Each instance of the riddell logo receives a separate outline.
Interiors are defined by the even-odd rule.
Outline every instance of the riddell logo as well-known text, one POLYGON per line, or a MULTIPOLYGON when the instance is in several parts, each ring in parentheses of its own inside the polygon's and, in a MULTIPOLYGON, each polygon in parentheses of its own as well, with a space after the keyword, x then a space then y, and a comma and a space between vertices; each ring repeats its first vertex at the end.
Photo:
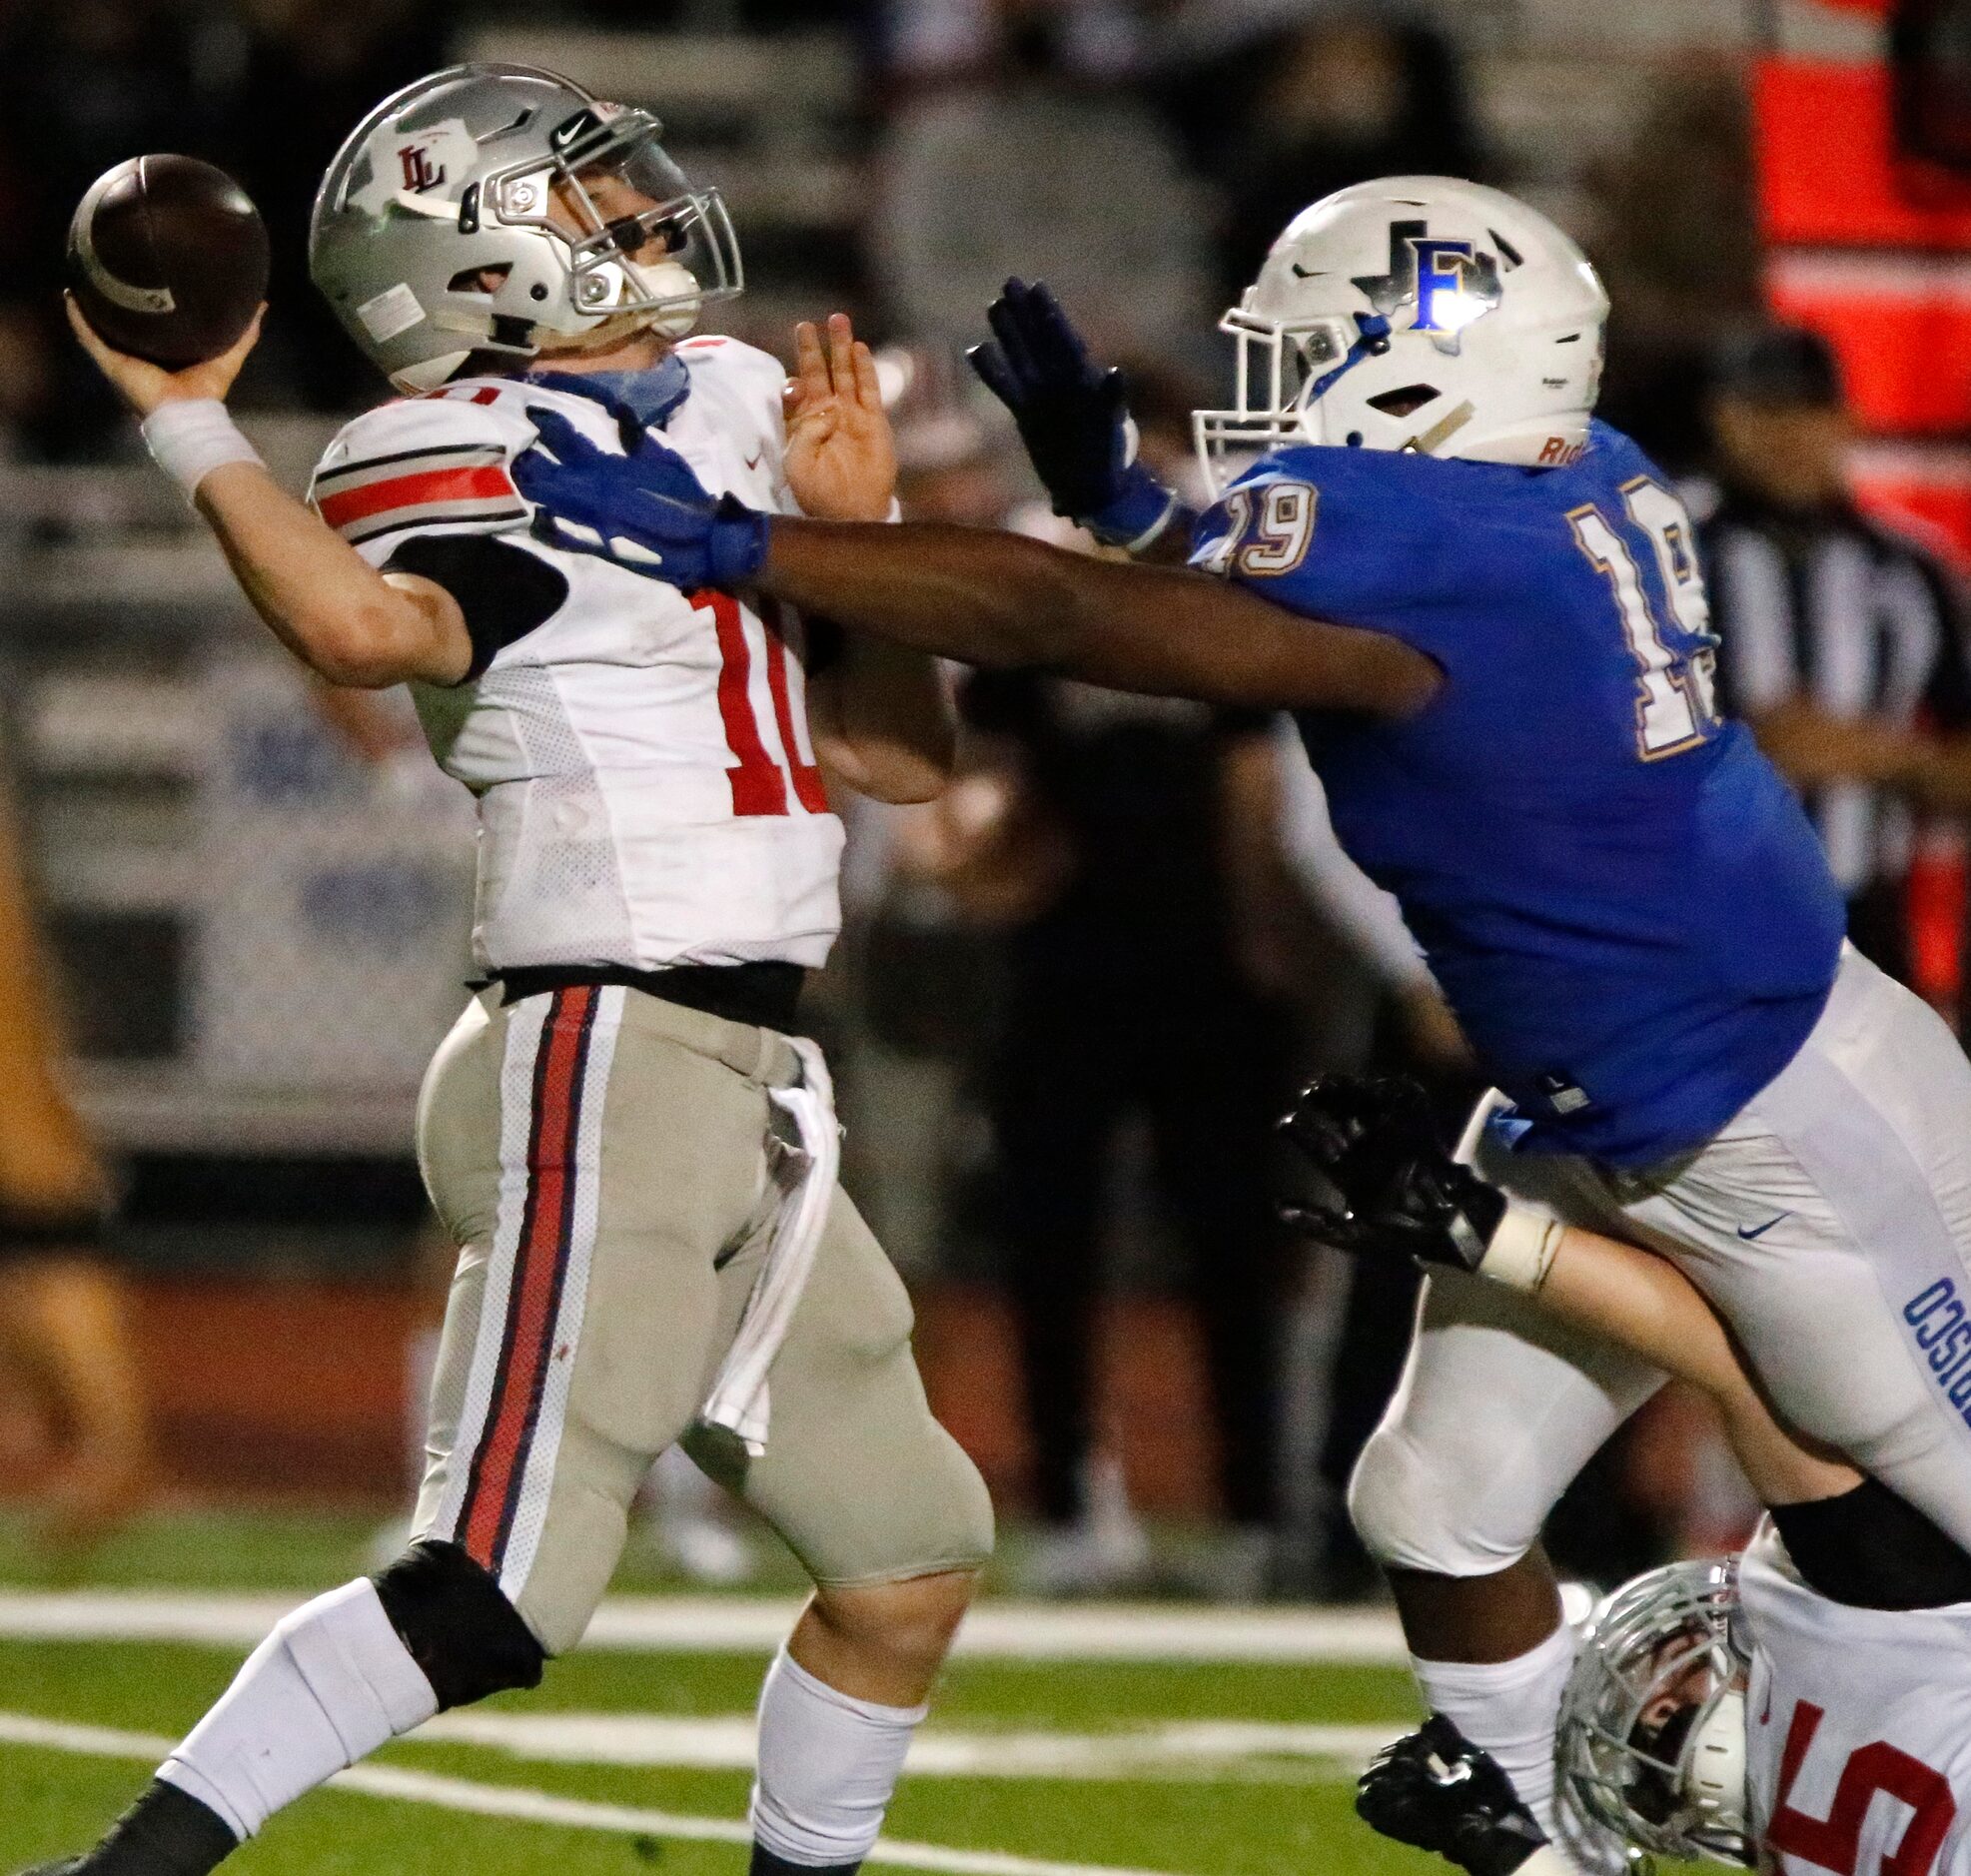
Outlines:
POLYGON ((422 145, 403 146, 398 153, 403 168, 404 188, 415 193, 425 193, 446 181, 447 171, 441 166, 436 168, 432 165, 428 148, 422 145))
POLYGON ((1585 445, 1581 443, 1570 443, 1563 438, 1554 437, 1547 440, 1537 460, 1538 466, 1570 467, 1579 461, 1584 453, 1585 445))

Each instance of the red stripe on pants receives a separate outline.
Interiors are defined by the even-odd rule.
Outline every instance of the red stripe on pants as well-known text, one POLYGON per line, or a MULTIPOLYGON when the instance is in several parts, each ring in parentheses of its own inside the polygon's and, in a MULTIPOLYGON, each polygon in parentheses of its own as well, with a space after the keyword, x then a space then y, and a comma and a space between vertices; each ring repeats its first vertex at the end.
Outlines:
POLYGON ((528 1456, 537 1381, 551 1353, 559 1270, 570 1251, 563 1225, 574 1168, 577 1122, 575 1068, 582 1055, 582 1040, 598 991, 590 985, 557 992, 544 1028, 527 1156, 528 1192, 510 1291, 502 1355, 461 1522, 460 1541, 474 1559, 496 1574, 503 1543, 506 1503, 528 1456))

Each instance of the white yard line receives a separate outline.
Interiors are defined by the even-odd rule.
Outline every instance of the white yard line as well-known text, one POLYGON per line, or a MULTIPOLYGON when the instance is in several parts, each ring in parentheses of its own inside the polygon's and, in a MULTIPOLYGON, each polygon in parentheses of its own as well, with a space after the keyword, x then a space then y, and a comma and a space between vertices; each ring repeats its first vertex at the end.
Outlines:
MULTIPOLYGON (((959 1636, 955 1653, 964 1658, 1008 1660, 1369 1664, 1403 1664, 1407 1659, 1394 1615, 1384 1610, 1211 1609, 1155 1605, 1060 1606, 989 1600, 971 1614, 959 1636)), ((249 1649, 301 1599, 296 1596, 173 1591, 46 1592, 0 1591, 0 1639, 160 1640, 249 1649)), ((602 1605, 582 1645, 591 1652, 770 1652, 786 1636, 799 1606, 797 1598, 613 1597, 602 1605)))
MULTIPOLYGON (((1142 1778, 1221 1779, 1260 1776, 1351 1779, 1404 1729, 1401 1725, 1297 1724, 1212 1720, 1172 1722, 1097 1733, 1016 1729, 982 1731, 941 1728, 935 1721, 913 1740, 906 1770, 919 1777, 1099 1780, 1142 1778)), ((751 1713, 686 1716, 607 1712, 470 1710, 443 1714, 419 1730, 419 1740, 490 1748, 537 1762, 750 1772, 754 1768, 755 1726, 751 1713)))
MULTIPOLYGON (((576 1799, 527 1788, 490 1785, 392 1767, 362 1766, 341 1774, 334 1784, 353 1792, 465 1813, 624 1835, 645 1835, 692 1841, 742 1844, 750 1842, 748 1826, 737 1820, 698 1817, 576 1799)), ((935 1872, 942 1876, 1159 1876, 1156 1872, 1065 1862, 883 1838, 866 1859, 871 1863, 935 1872)), ((150 1735, 49 1721, 26 1715, 0 1712, 0 1742, 83 1756, 154 1762, 175 1742, 150 1735)))

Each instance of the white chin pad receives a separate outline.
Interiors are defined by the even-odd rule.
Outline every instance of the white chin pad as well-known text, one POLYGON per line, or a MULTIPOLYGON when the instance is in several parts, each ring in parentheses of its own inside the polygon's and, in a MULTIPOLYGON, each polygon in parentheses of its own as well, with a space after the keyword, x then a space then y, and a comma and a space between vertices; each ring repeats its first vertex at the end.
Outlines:
POLYGON ((646 296, 673 302, 651 316, 648 328, 665 339, 679 339, 690 333, 698 323, 702 305, 700 283, 690 270, 677 261, 666 261, 653 266, 639 266, 634 271, 635 278, 641 282, 646 296))

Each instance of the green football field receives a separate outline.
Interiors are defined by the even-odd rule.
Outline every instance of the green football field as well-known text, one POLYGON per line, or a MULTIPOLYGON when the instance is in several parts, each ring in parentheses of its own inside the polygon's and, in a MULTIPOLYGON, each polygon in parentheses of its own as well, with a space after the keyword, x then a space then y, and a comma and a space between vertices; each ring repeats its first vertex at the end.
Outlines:
MULTIPOLYGON (((1351 1816, 1351 1779, 1363 1758, 1416 1712, 1407 1679, 1369 1621, 1329 1625, 1296 1611, 1243 1619, 1183 1608, 1037 1610, 994 1602, 950 1672, 872 1865, 971 1876, 1069 1876, 1115 1869, 1201 1876, 1270 1876, 1284 1870, 1418 1876, 1442 1866, 1374 1839, 1351 1816)), ((722 1876, 742 1870, 750 1710, 779 1603, 662 1599, 632 1570, 589 1647, 552 1666, 541 1689, 450 1716, 282 1816, 229 1867, 270 1876, 367 1876, 383 1871, 722 1876)), ((0 1873, 83 1845, 141 1785, 158 1752, 201 1713, 282 1601, 347 1578, 360 1564, 360 1529, 329 1518, 156 1518, 64 1580, 0 1528, 0 1873)))

